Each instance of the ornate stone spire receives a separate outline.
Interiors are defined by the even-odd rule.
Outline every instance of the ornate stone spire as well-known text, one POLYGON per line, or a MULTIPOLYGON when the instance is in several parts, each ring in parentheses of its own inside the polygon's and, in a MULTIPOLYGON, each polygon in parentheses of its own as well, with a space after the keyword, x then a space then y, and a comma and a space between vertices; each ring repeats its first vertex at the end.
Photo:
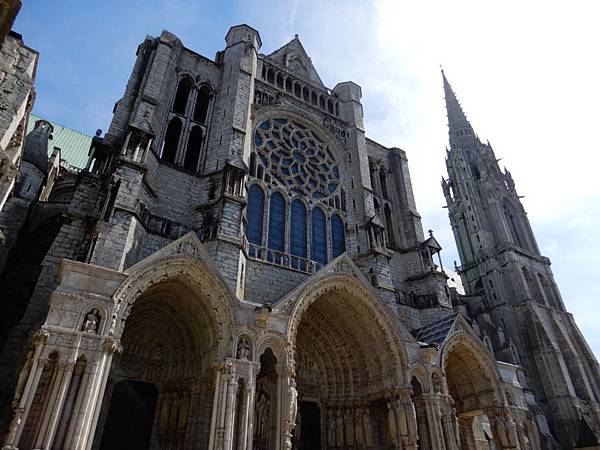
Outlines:
POLYGON ((447 112, 449 131, 449 136, 451 145, 457 142, 457 138, 464 136, 475 136, 473 129, 462 109, 462 108, 455 95, 442 69, 441 71, 443 79, 446 106, 447 112))

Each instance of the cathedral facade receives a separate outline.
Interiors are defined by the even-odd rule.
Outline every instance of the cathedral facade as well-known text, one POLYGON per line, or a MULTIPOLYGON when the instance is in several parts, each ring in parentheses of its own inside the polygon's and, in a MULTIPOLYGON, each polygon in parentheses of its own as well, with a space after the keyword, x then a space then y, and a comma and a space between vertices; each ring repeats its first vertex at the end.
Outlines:
POLYGON ((449 179, 442 182, 462 261, 460 270, 467 296, 450 288, 439 255, 441 248, 431 232, 425 234, 414 201, 406 153, 366 138, 360 85, 343 81, 330 90, 324 85, 297 37, 270 55, 262 54, 260 33, 246 25, 232 26, 225 38, 226 47, 211 60, 187 48, 169 31, 147 39, 138 47, 135 65, 106 135, 93 138, 86 167, 78 172, 46 157, 53 125, 40 119, 25 140, 20 181, 0 214, 6 236, 17 236, 0 249, 0 299, 10 313, 2 317, 0 417, 5 449, 234 449, 238 450, 331 449, 482 450, 592 447, 598 445, 600 380, 599 365, 563 304, 546 259, 540 253, 509 173, 500 173, 491 146, 479 142, 444 76, 450 132, 449 179), (15 203, 28 212, 17 220, 6 220, 15 203))

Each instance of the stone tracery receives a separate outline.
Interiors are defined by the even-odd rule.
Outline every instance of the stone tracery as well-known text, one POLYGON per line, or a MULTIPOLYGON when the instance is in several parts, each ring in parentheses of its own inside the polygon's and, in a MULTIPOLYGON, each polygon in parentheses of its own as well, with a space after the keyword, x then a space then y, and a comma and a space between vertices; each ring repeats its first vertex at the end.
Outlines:
POLYGON ((254 140, 260 162, 266 170, 270 171, 274 184, 284 188, 289 188, 297 194, 319 200, 326 199, 337 192, 340 184, 340 171, 335 157, 327 144, 314 132, 306 126, 294 120, 285 118, 274 118, 263 121, 256 130, 254 140))

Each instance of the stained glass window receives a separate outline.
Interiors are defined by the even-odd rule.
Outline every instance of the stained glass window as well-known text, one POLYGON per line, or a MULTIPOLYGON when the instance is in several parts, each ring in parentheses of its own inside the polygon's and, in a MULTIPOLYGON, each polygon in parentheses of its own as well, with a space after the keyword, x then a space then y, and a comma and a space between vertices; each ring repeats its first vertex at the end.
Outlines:
POLYGON ((327 243, 326 220, 324 212, 319 208, 315 208, 312 212, 312 259, 322 264, 327 264, 327 243))
POLYGON ((291 232, 290 253, 295 256, 299 256, 305 258, 307 257, 307 224, 306 209, 303 203, 299 200, 294 200, 291 205, 291 223, 290 221, 291 232))
POLYGON ((271 174, 273 178, 273 184, 286 188, 293 188, 295 192, 307 197, 320 200, 324 200, 337 193, 340 183, 340 172, 332 152, 327 144, 316 134, 306 126, 294 120, 281 118, 274 118, 261 123, 255 131, 254 141, 260 161, 271 174))
POLYGON ((344 224, 341 218, 336 214, 334 214, 331 220, 332 249, 332 255, 334 258, 340 255, 345 252, 345 235, 344 224))
POLYGON ((262 245, 263 226, 264 204, 264 194, 261 188, 256 185, 252 185, 249 190, 247 210, 247 216, 246 237, 251 244, 262 245))
POLYGON ((274 250, 282 252, 285 250, 285 211, 286 207, 284 198, 280 193, 276 192, 270 197, 269 212, 268 247, 274 250))

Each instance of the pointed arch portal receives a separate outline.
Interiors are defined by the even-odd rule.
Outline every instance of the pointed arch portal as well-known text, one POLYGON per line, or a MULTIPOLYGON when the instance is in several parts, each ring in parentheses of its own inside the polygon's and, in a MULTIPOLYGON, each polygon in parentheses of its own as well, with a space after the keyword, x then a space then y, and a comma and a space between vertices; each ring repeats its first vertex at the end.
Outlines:
POLYGON ((389 387, 401 385, 406 371, 405 357, 401 354, 403 345, 378 300, 351 277, 337 274, 315 284, 314 290, 303 295, 291 319, 290 337, 294 342, 299 411, 292 443, 294 449, 359 448, 386 448, 398 439, 389 424, 388 411, 393 402, 389 387))

